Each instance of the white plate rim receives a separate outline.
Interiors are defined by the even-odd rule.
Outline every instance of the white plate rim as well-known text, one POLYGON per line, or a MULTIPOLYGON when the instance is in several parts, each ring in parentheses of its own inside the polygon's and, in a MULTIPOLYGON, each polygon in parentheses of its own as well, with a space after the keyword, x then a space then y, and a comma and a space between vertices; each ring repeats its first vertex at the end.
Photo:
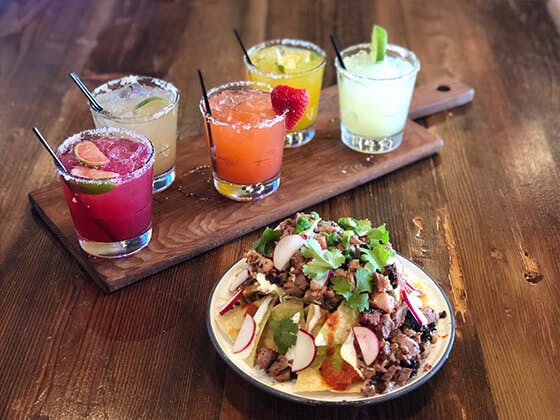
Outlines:
POLYGON ((404 395, 420 387, 433 377, 440 369, 447 360, 453 346, 456 332, 456 322, 452 306, 442 287, 421 267, 408 258, 398 255, 404 264, 409 264, 413 266, 423 274, 424 280, 428 280, 439 292, 439 298, 445 302, 445 310, 448 315, 444 319, 448 321, 449 330, 445 339, 447 343, 441 355, 429 371, 417 376, 415 381, 393 390, 385 394, 378 394, 374 396, 347 400, 343 399, 329 400, 314 398, 305 394, 299 394, 295 395, 257 380, 255 376, 244 372, 226 353, 219 342, 216 333, 222 334, 212 322, 212 302, 220 285, 235 266, 242 263, 245 259, 240 259, 231 265, 217 280, 209 296, 206 314, 206 322, 209 336, 212 343, 218 353, 231 369, 250 383, 260 389, 275 396, 291 401, 308 405, 357 406, 371 405, 388 401, 404 395))

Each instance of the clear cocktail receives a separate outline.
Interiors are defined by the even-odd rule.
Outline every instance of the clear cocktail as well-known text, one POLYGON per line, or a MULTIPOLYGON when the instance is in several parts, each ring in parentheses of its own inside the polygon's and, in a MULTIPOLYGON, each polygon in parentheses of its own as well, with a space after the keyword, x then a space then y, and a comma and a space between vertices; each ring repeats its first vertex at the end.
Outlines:
POLYGON ((152 198, 152 184, 154 156, 154 148, 150 141, 144 136, 128 130, 108 128, 80 132, 66 139, 58 149, 57 154, 69 173, 64 173, 59 170, 59 179, 62 185, 80 245, 87 253, 98 257, 117 258, 133 254, 146 246, 151 238, 152 198))
POLYGON ((200 109, 206 123, 207 137, 211 153, 214 185, 219 193, 229 198, 239 201, 253 201, 264 197, 274 192, 279 186, 285 134, 285 114, 276 115, 271 103, 270 86, 252 82, 237 82, 223 85, 207 92, 212 116, 208 114, 203 99, 200 103, 200 109))
POLYGON ((93 91, 93 95, 103 108, 101 113, 90 107, 96 128, 107 127, 125 128, 136 131, 145 135, 153 144, 156 152, 154 168, 153 192, 159 192, 169 187, 175 178, 175 165, 177 134, 177 119, 179 96, 179 91, 171 83, 155 78, 140 76, 127 76, 101 85, 93 91))
POLYGON ((309 94, 309 103, 302 118, 294 128, 287 133, 284 147, 297 147, 305 144, 311 140, 315 133, 314 125, 317 115, 325 63, 326 54, 321 48, 311 42, 289 39, 278 39, 269 41, 254 46, 248 50, 252 65, 244 58, 250 80, 265 83, 273 86, 284 85, 307 90, 309 94))
POLYGON ((365 153, 384 153, 396 149, 401 143, 417 73, 420 67, 420 63, 412 52, 396 45, 387 45, 385 59, 376 63, 372 61, 370 54, 370 44, 359 44, 343 50, 342 55, 346 69, 342 68, 336 58, 335 62, 338 81, 342 142, 354 150, 365 153))

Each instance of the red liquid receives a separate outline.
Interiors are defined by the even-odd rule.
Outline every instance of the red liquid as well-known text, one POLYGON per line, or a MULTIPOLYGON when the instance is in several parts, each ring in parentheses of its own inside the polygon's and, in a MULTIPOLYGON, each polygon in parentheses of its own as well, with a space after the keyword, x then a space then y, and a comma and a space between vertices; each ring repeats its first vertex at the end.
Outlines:
MULTIPOLYGON (((98 169, 118 173, 119 176, 110 180, 97 180, 92 184, 78 179, 66 180, 61 176, 59 178, 63 187, 67 202, 77 233, 86 240, 101 242, 113 242, 135 238, 146 232, 151 225, 152 195, 152 166, 135 176, 130 173, 143 167, 150 158, 152 151, 148 145, 124 138, 102 138, 98 139, 90 139, 111 161, 98 169)), ((82 164, 75 158, 71 147, 59 157, 69 171, 82 164)))

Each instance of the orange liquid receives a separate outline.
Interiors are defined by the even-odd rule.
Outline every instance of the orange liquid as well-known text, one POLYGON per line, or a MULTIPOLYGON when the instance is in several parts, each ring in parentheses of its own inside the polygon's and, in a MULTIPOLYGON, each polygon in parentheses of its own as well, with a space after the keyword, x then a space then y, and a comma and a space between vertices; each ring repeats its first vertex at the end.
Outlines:
POLYGON ((284 119, 279 119, 275 122, 263 123, 276 117, 270 101, 270 93, 249 89, 245 90, 224 91, 210 98, 210 105, 213 117, 217 119, 222 123, 210 122, 213 143, 212 156, 214 170, 218 177, 225 181, 237 184, 249 184, 264 183, 277 177, 280 171, 284 147, 284 139, 286 131, 284 119), (225 101, 226 97, 230 102, 225 101))

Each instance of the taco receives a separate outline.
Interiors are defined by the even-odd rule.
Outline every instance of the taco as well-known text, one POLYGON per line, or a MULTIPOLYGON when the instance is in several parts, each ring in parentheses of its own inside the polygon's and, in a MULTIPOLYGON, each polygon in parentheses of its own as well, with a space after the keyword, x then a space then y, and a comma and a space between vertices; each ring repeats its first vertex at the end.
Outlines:
POLYGON ((233 344, 234 353, 239 353, 248 364, 264 371, 278 382, 295 380, 295 390, 302 393, 322 391, 362 393, 365 397, 387 392, 397 386, 402 386, 416 373, 422 358, 426 356, 431 342, 437 338, 436 326, 439 316, 428 305, 422 290, 408 281, 398 257, 390 244, 388 231, 384 225, 373 227, 368 219, 341 218, 336 221, 322 220, 316 212, 310 214, 300 213, 282 222, 274 229, 266 228, 261 237, 245 255, 246 268, 237 273, 230 287, 231 296, 218 315, 217 324, 233 344))

